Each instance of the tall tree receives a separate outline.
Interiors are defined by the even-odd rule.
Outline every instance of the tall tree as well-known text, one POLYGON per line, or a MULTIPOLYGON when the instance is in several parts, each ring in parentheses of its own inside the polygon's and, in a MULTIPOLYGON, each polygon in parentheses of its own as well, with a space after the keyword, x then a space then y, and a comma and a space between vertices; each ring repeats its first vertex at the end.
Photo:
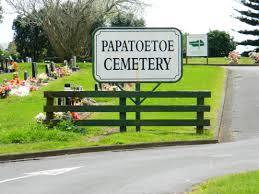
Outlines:
POLYGON ((25 59, 25 57, 32 57, 34 61, 38 61, 43 60, 44 57, 54 55, 53 50, 48 39, 48 38, 47 34, 43 31, 42 27, 32 23, 23 23, 24 17, 23 19, 20 15, 14 20, 13 25, 13 30, 15 31, 14 35, 14 39, 17 49, 17 50, 20 54, 21 58, 25 59))
POLYGON ((3 14, 3 9, 1 5, 1 0, 0 1, 0 24, 2 22, 3 14))
POLYGON ((226 32, 225 31, 213 30, 208 33, 208 42, 209 56, 212 57, 222 57, 227 56, 229 52, 235 50, 236 48, 236 44, 231 36, 226 32))
POLYGON ((241 42, 237 44, 244 45, 259 46, 259 32, 258 28, 259 24, 259 0, 240 0, 240 3, 247 9, 241 10, 234 9, 241 15, 235 17, 242 22, 243 22, 254 27, 254 30, 239 30, 238 32, 242 34, 256 36, 256 39, 252 40, 249 39, 241 42))
POLYGON ((84 50, 89 50, 92 48, 87 48, 89 44, 88 43, 91 39, 92 26, 96 23, 97 20, 102 20, 111 15, 116 13, 120 10, 126 10, 139 9, 142 5, 141 0, 65 0, 32 0, 28 1, 22 0, 6 0, 18 13, 28 19, 26 22, 34 23, 42 27, 47 34, 50 42, 57 55, 65 59, 69 59, 73 55, 79 55, 84 50))

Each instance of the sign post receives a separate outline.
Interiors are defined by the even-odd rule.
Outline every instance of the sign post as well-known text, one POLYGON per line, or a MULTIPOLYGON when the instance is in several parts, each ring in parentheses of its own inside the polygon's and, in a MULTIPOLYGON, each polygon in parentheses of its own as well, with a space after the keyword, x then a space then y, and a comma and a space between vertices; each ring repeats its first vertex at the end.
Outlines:
MULTIPOLYGON (((135 90, 140 92, 140 83, 145 83, 149 82, 153 83, 172 82, 176 82, 180 80, 182 76, 182 34, 177 28, 98 28, 93 34, 93 52, 94 56, 93 61, 93 70, 94 78, 99 82, 128 83, 135 83, 135 90)), ((140 112, 136 110, 136 122, 139 123, 136 127, 136 131, 140 131, 140 112)), ((135 104, 139 107, 144 100, 139 97, 135 97, 135 104)), ((121 117, 126 118, 125 114, 121 112, 121 117)), ((125 132, 125 129, 122 125, 121 130, 125 132)), ((125 104, 124 100, 122 100, 121 104, 125 104)))

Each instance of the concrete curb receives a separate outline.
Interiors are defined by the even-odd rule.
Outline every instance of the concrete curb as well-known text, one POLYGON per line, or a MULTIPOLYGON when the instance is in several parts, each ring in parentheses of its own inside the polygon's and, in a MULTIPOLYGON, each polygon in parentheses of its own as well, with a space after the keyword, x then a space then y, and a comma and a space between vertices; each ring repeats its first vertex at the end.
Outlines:
POLYGON ((233 97, 232 98, 233 90, 233 72, 230 68, 228 71, 227 87, 224 106, 223 111, 222 120, 220 126, 219 134, 218 138, 217 138, 219 142, 223 143, 224 142, 228 142, 232 141, 232 132, 231 127, 232 119, 232 115, 233 97))
POLYGON ((137 149, 141 149, 159 147, 176 146, 193 145, 214 144, 218 143, 218 140, 198 140, 194 141, 186 141, 166 142, 145 143, 135 144, 117 145, 107 146, 87 147, 82 148, 68 149, 58 150, 39 152, 30 153, 16 154, 0 155, 0 162, 5 162, 18 160, 31 159, 47 157, 56 156, 66 155, 70 154, 74 154, 89 153, 93 152, 114 151, 124 150, 137 149))
POLYGON ((220 131, 222 124, 223 116, 223 112, 225 104, 225 100, 227 88, 228 86, 229 72, 230 70, 229 69, 225 69, 226 71, 226 75, 224 81, 223 91, 221 100, 221 104, 219 112, 217 116, 217 125, 215 131, 214 138, 220 140, 220 133, 221 129, 220 131))

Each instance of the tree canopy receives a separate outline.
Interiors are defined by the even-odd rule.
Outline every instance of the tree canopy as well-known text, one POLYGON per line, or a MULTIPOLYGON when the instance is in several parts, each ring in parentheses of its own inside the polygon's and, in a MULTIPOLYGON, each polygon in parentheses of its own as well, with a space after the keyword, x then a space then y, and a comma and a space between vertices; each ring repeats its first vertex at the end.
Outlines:
POLYGON ((3 9, 1 5, 1 0, 0 1, 0 24, 2 22, 3 14, 3 9))
POLYGON ((21 16, 17 16, 13 23, 14 37, 15 45, 16 43, 17 50, 20 54, 20 57, 24 59, 27 57, 32 57, 34 61, 39 61, 44 59, 44 57, 53 55, 53 50, 48 39, 48 38, 47 34, 43 31, 42 27, 32 23, 22 23, 23 19, 21 16))
POLYGON ((259 32, 258 28, 259 24, 259 1, 257 0, 241 0, 240 3, 247 9, 241 10, 234 9, 239 13, 239 16, 236 16, 236 19, 240 20, 242 22, 254 27, 254 29, 252 30, 239 30, 238 32, 242 34, 256 36, 257 38, 253 40, 248 39, 237 44, 244 45, 259 46, 259 32))
POLYGON ((119 12, 111 18, 111 26, 116 27, 144 27, 145 25, 145 20, 143 18, 139 18, 135 15, 133 13, 123 12, 119 12))
POLYGON ((91 36, 93 26, 99 23, 99 21, 106 21, 106 19, 122 10, 137 10, 141 8, 143 4, 140 0, 66 0, 62 1, 58 0, 32 0, 28 1, 14 0, 7 0, 8 3, 25 19, 24 22, 41 26, 48 36, 51 45, 59 57, 66 59, 70 59, 70 57, 74 55, 81 56, 85 53, 89 53, 90 48, 91 36))
POLYGON ((236 46, 236 44, 233 39, 234 38, 230 36, 229 33, 225 32, 226 31, 213 30, 208 33, 208 42, 209 56, 212 57, 222 57, 227 56, 229 52, 235 50, 236 46))

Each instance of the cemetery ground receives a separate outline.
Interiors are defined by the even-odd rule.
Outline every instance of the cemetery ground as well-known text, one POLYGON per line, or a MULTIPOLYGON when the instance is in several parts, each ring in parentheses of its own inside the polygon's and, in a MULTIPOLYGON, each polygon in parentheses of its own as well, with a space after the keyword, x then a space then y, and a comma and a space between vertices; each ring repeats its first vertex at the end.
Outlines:
MULTIPOLYGON (((211 57, 208 59, 208 63, 211 64, 217 64, 228 65, 229 63, 229 59, 226 57, 211 57)), ((204 57, 205 58, 199 57, 189 57, 188 60, 188 64, 205 64, 207 63, 207 59, 204 57)), ((242 57, 238 60, 238 64, 247 65, 252 65, 253 63, 253 61, 248 57, 242 57)), ((186 63, 186 59, 184 59, 184 63, 186 63)))
POLYGON ((234 174, 230 175, 226 175, 222 177, 212 178, 214 179, 208 180, 208 181, 197 186, 190 194, 213 194, 217 193, 224 194, 234 194, 238 193, 240 194, 242 193, 247 194, 249 193, 254 194, 259 193, 259 171, 253 171, 251 172, 234 174))
MULTIPOLYGON (((43 91, 62 91, 65 83, 70 83, 77 86, 82 85, 84 90, 94 90, 94 86, 95 82, 92 76, 92 67, 90 63, 86 64, 81 63, 80 66, 81 70, 68 77, 64 77, 54 81, 25 97, 17 97, 11 96, 6 99, 0 99, 0 154, 13 153, 20 153, 50 150, 68 148, 74 148, 92 146, 151 142, 176 141, 185 140, 193 140, 214 139, 214 131, 217 125, 217 116, 220 109, 225 78, 226 74, 224 69, 219 67, 204 67, 184 66, 184 75, 181 81, 175 84, 162 84, 158 90, 159 91, 196 90, 209 90, 213 93, 211 99, 206 100, 204 104, 209 104, 212 108, 210 113, 205 113, 205 118, 211 118, 211 126, 201 135, 196 134, 195 127, 142 127, 140 133, 136 133, 134 127, 129 127, 127 133, 119 133, 119 128, 91 127, 86 127, 86 133, 84 134, 71 132, 65 129, 50 129, 35 123, 35 116, 39 113, 43 111, 43 107, 46 103, 43 95, 43 91)), ((142 113, 140 118, 147 119, 182 119, 195 118, 197 114, 193 113, 142 113)), ((147 99, 143 104, 157 104, 161 105, 174 104, 183 105, 197 102, 193 99, 163 99, 163 103, 160 99, 147 99)), ((93 113, 90 118, 97 119, 114 119, 119 117, 119 113, 93 113)), ((20 70, 19 74, 22 79, 23 70, 31 71, 31 64, 20 64, 20 70)), ((102 98, 97 101, 99 103, 114 104, 119 101, 102 98)), ((141 84, 141 90, 150 91, 156 84, 141 84)), ((6 78, 11 79, 12 74, 1 74, 0 81, 6 78)), ((43 73, 45 69, 43 64, 39 64, 38 71, 43 73)), ((135 113, 127 113, 127 118, 135 118, 135 113)), ((131 104, 130 99, 126 103, 131 104)))

